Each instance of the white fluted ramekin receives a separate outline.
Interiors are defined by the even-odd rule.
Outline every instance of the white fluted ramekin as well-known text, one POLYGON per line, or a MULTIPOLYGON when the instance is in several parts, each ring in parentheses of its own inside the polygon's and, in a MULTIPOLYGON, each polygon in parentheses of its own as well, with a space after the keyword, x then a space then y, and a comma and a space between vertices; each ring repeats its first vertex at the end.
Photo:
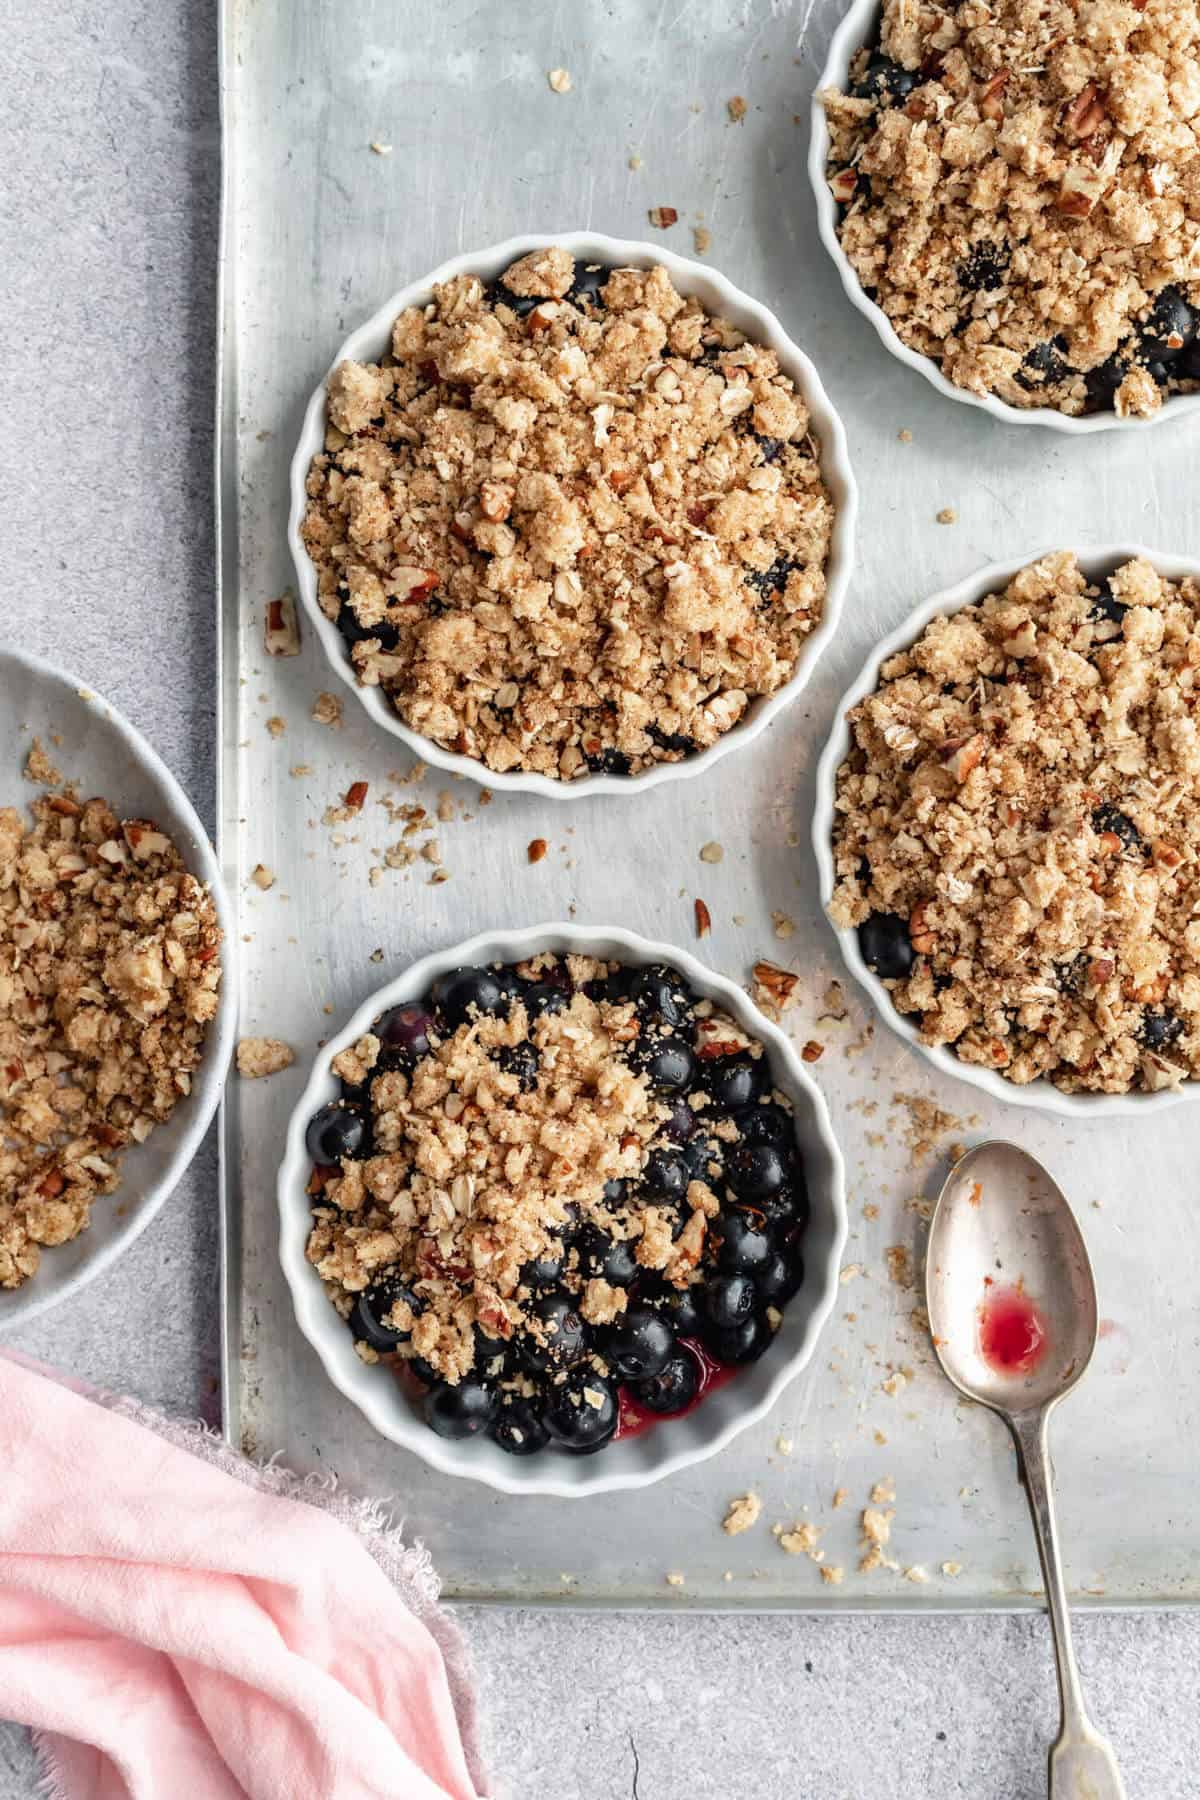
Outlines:
POLYGON ((429 302, 433 286, 469 272, 489 282, 531 249, 552 245, 564 247, 576 260, 636 268, 665 267, 681 294, 697 296, 711 313, 726 318, 745 335, 775 351, 782 371, 791 378, 805 401, 821 448, 820 467, 835 508, 822 617, 805 641, 795 674, 776 693, 753 700, 742 720, 707 749, 676 763, 661 763, 630 777, 597 773, 567 781, 528 771, 492 772, 479 759, 450 752, 405 725, 380 689, 360 686, 338 630, 320 609, 316 571, 299 535, 306 508, 305 482, 313 457, 324 449, 327 375, 309 401, 291 469, 291 503, 288 534, 303 610, 335 673, 355 695, 373 721, 433 765, 501 791, 527 791, 557 800, 604 794, 636 794, 664 782, 698 776, 728 752, 750 743, 802 690, 836 626, 851 575, 857 498, 844 429, 809 358, 789 337, 774 314, 710 267, 681 257, 666 248, 589 233, 530 234, 455 257, 393 296, 339 347, 329 373, 344 360, 375 361, 389 349, 393 321, 405 308, 429 302))
MULTIPOLYGON (((856 929, 835 927, 830 921, 849 971, 872 1000, 887 1025, 943 1073, 968 1083, 1006 1103, 1073 1117, 1140 1116, 1200 1098, 1200 1080, 1186 1083, 1178 1089, 1117 1095, 1064 1093, 1045 1077, 1023 1085, 1007 1080, 997 1072, 959 1059, 949 1047, 926 1045, 911 1017, 897 1011, 888 989, 861 957, 856 929)), ((988 565, 916 609, 899 628, 879 644, 838 706, 834 724, 818 766, 813 824, 813 845, 818 868, 821 899, 827 916, 835 885, 833 846, 837 770, 853 748, 848 716, 853 708, 877 688, 882 667, 891 656, 913 644, 934 617, 953 613, 1003 589, 1024 568, 1064 546, 1035 550, 1011 562, 988 565)), ((1075 552, 1080 568, 1091 584, 1134 557, 1146 558, 1167 580, 1200 579, 1200 561, 1165 553, 1134 544, 1082 547, 1075 552)))
POLYGON ((40 736, 68 777, 77 781, 84 796, 103 795, 121 817, 150 819, 171 838, 191 873, 209 888, 224 937, 223 970, 217 1014, 207 1031, 201 1062, 192 1078, 191 1089, 167 1121, 157 1125, 143 1144, 130 1146, 122 1160, 119 1188, 94 1202, 88 1227, 69 1242, 46 1250, 36 1273, 22 1288, 0 1292, 0 1334, 73 1297, 89 1282, 105 1272, 136 1239, 170 1197, 194 1155, 219 1103, 232 1052, 237 1016, 235 929, 218 862, 198 817, 176 779, 146 741, 112 706, 77 677, 25 652, 6 648, 0 654, 0 762, 7 773, 6 793, 23 808, 20 773, 33 736, 40 736))
POLYGON ((278 1184, 281 1225, 280 1254, 301 1331, 316 1351, 330 1379, 383 1436, 411 1451, 442 1473, 472 1478, 504 1493, 575 1498, 647 1486, 722 1450, 738 1432, 762 1417, 812 1357, 820 1331, 834 1304, 846 1231, 843 1164, 822 1095, 786 1037, 757 1011, 742 990, 683 951, 618 929, 553 923, 485 934, 420 960, 364 1001, 350 1021, 324 1045, 290 1123, 278 1184), (439 975, 458 966, 521 961, 542 950, 599 956, 634 966, 663 962, 679 970, 696 991, 724 1008, 765 1046, 775 1084, 794 1104, 798 1144, 803 1154, 811 1214, 804 1241, 805 1282, 786 1308, 776 1338, 765 1354, 679 1419, 665 1419, 633 1438, 611 1442, 595 1456, 580 1458, 549 1451, 527 1459, 513 1459, 489 1439, 447 1440, 435 1435, 385 1364, 364 1365, 305 1252, 312 1217, 306 1188, 311 1166, 303 1139, 312 1113, 338 1095, 339 1084, 330 1067, 333 1056, 359 1038, 384 1009, 425 996, 439 975))
POLYGON ((837 205, 829 186, 827 168, 830 143, 824 107, 818 95, 827 87, 847 91, 850 64, 856 52, 877 42, 881 8, 878 0, 852 0, 835 32, 812 104, 809 171, 815 198, 819 233, 836 267, 848 299, 870 321, 888 351, 916 370, 945 397, 983 410, 1010 424, 1040 426, 1068 434, 1081 435, 1117 429, 1143 429, 1168 419, 1179 419, 1200 409, 1200 393, 1171 397, 1151 417, 1119 417, 1112 410, 1076 417, 1048 407, 1016 408, 992 394, 976 395, 950 382, 933 359, 913 350, 902 342, 885 311, 867 295, 837 236, 837 205))

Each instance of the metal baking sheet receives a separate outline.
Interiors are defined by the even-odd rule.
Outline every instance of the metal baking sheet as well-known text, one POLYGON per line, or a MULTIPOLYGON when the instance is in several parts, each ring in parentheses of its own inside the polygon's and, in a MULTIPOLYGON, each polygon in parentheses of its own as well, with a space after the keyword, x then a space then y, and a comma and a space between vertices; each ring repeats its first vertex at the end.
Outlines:
POLYGON ((956 408, 887 356, 867 322, 848 308, 817 238, 804 165, 810 95, 839 6, 759 0, 609 0, 604 6, 479 8, 476 0, 224 1, 223 65, 226 172, 220 402, 224 856, 239 903, 246 1031, 281 1035, 297 1047, 297 1068, 267 1081, 235 1085, 225 1116, 226 1427, 233 1441, 395 1500, 432 1551, 452 1597, 580 1604, 777 1608, 994 1608, 1036 1604, 1040 1578, 1010 1450, 992 1417, 957 1400, 935 1371, 891 1246, 904 1245, 920 1266, 922 1198, 935 1195, 952 1142, 1008 1134, 1045 1159, 1076 1203, 1096 1263, 1105 1327, 1093 1374, 1056 1419, 1054 1444, 1072 1590, 1086 1604, 1180 1603, 1200 1597, 1200 1490, 1193 1478, 1197 1421, 1196 1170, 1200 1111, 1082 1125, 995 1104, 931 1069, 885 1029, 847 982, 848 1021, 817 1023, 837 948, 818 911, 808 835, 812 771, 838 697, 872 645, 924 597, 984 562, 1055 544, 1127 537, 1195 554, 1200 533, 1177 425, 1074 442, 956 408), (295 1329, 276 1254, 275 1170, 285 1121, 322 1035, 404 960, 482 929, 566 916, 690 942, 695 895, 714 919, 701 954, 738 980, 764 954, 801 972, 793 1032, 826 1045, 817 1065, 847 1157, 852 1234, 840 1302, 814 1362, 769 1420, 709 1462, 645 1493, 580 1502, 518 1501, 436 1475, 371 1432, 334 1390, 295 1329), (348 702, 339 734, 310 721, 316 691, 333 686, 311 641, 292 661, 263 656, 263 603, 288 585, 286 469, 305 400, 343 335, 395 290, 451 254, 519 232, 583 227, 651 239, 647 208, 679 212, 664 241, 688 253, 694 226, 711 231, 710 260, 771 307, 814 358, 847 425, 862 501, 856 574, 841 631, 802 698, 754 745, 697 782, 573 807, 502 796, 485 808, 469 782, 387 788, 411 760, 348 702), (398 870, 371 888, 372 852, 399 835, 373 801, 383 792, 431 804, 449 788, 459 816, 438 828, 449 882, 398 870), (895 1481, 894 1570, 857 1574, 859 1510, 883 1476, 895 1481), (777 1546, 768 1525, 810 1519, 841 1585, 777 1546), (321 816, 356 778, 371 783, 364 819, 340 843, 321 816), (726 1501, 750 1487, 763 1496, 763 1523, 739 1537, 720 1532, 726 1501), (898 1095, 918 1096, 946 1114, 928 1132, 898 1095), (258 861, 278 872, 270 893, 247 884, 258 861), (573 91, 552 93, 545 72, 568 68, 573 91), (719 866, 697 858, 710 839, 726 846, 719 866), (538 836, 551 853, 531 868, 525 846, 538 836), (774 912, 796 921, 791 937, 774 936, 774 912), (748 103, 740 124, 726 110, 735 94, 748 103))

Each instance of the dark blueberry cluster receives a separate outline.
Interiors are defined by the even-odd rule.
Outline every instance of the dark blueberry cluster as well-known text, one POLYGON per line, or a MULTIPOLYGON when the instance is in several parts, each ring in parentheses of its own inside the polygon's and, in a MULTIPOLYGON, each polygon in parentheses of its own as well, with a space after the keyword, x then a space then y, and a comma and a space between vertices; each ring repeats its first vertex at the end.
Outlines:
MULTIPOLYGON (((774 1091, 766 1058, 707 1037, 700 996, 669 965, 613 968, 586 988, 593 1001, 633 1005, 638 1032, 619 1052, 646 1080, 665 1112, 636 1177, 609 1182, 592 1217, 573 1207, 542 1257, 523 1266, 519 1295, 528 1327, 504 1342, 477 1326, 474 1366, 455 1384, 404 1350, 423 1305, 421 1281, 385 1272, 355 1299, 347 1321, 354 1336, 382 1355, 396 1352, 422 1385, 421 1404, 429 1428, 448 1439, 487 1434, 509 1454, 526 1457, 550 1446, 577 1456, 597 1452, 617 1434, 623 1408, 629 1422, 688 1411, 718 1369, 751 1363, 770 1346, 777 1317, 804 1281, 803 1243, 809 1199, 790 1106, 774 1091), (698 1179, 720 1198, 691 1281, 681 1287, 636 1261, 633 1222, 650 1206, 667 1210, 672 1238, 678 1242, 690 1220, 689 1183, 698 1179), (578 1310, 584 1283, 597 1277, 628 1293, 627 1308, 606 1326, 589 1325, 578 1310)), ((461 1024, 483 1015, 505 1016, 518 998, 532 1020, 569 1006, 574 988, 565 961, 532 976, 502 965, 456 969, 440 977, 425 1000, 392 1007, 372 1026, 383 1047, 372 1078, 316 1112, 308 1127, 306 1146, 318 1170, 372 1155, 371 1081, 380 1070, 411 1070, 461 1024)), ((529 1095, 539 1084, 539 1048, 530 1039, 494 1053, 529 1095)))

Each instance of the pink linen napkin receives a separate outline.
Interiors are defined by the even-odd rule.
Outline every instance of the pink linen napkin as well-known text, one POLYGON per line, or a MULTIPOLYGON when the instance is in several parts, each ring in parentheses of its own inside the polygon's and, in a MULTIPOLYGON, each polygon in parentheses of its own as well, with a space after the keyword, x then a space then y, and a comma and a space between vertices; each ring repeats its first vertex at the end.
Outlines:
POLYGON ((33 1726, 46 1769, 45 1792, 58 1800, 478 1800, 480 1776, 462 1643, 436 1603, 436 1581, 424 1551, 405 1547, 375 1505, 238 1457, 202 1426, 172 1424, 132 1401, 104 1397, 6 1354, 0 1354, 0 1715, 33 1726))

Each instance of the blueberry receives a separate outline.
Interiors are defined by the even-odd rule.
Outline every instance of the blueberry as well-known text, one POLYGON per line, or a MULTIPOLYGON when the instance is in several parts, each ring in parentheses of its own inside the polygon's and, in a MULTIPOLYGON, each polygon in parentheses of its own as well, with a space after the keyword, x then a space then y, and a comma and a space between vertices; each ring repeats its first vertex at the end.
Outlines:
POLYGON ((1163 1049, 1174 1043, 1184 1033, 1184 1021, 1169 1011, 1144 1011, 1138 1036, 1143 1044, 1149 1049, 1163 1049))
POLYGON ((726 1160, 726 1178, 739 1199, 756 1202, 776 1193, 784 1186, 787 1174, 785 1160, 779 1148, 772 1143, 750 1144, 742 1143, 735 1147, 726 1160))
POLYGON ((1114 353, 1105 362, 1086 372, 1084 378, 1089 410, 1112 410, 1116 393, 1124 380, 1129 368, 1128 361, 1114 353))
POLYGON ((641 1017, 658 1023, 672 1031, 689 1030, 693 1027, 695 999, 678 973, 665 965, 657 964, 636 970, 628 989, 641 1017))
POLYGON ((1029 391, 1057 384, 1073 372, 1064 357, 1068 347, 1066 338, 1059 334, 1049 341, 1036 345, 1027 353, 1015 378, 1019 386, 1029 391))
POLYGON ((655 1276, 647 1279, 637 1293, 638 1304, 660 1313, 678 1337, 685 1338, 700 1335, 702 1322, 694 1287, 678 1288, 661 1277, 655 1276))
POLYGON ((736 1111, 753 1104, 767 1084, 769 1069, 764 1058, 753 1058, 744 1052, 702 1060, 701 1071, 704 1086, 715 1104, 723 1110, 736 1111))
POLYGON ((520 1271, 520 1281, 530 1288, 547 1288, 556 1286, 561 1277, 565 1258, 561 1247, 550 1246, 538 1257, 524 1264, 520 1271))
POLYGON ((877 55, 871 58, 863 75, 852 89, 853 97, 867 99, 880 103, 901 104, 918 84, 918 75, 889 58, 877 55))
POLYGON ((697 747, 695 740, 686 734, 665 732, 656 726, 649 725, 646 732, 657 747, 671 754, 685 756, 694 753, 697 747))
POLYGON ((1193 381, 1200 381, 1200 336, 1180 353, 1176 366, 1176 374, 1178 378, 1193 381))
POLYGON ((364 1146, 367 1136, 366 1124, 361 1115, 337 1103, 332 1103, 321 1108, 310 1120, 305 1135, 306 1148, 314 1163, 327 1167, 339 1164, 343 1158, 352 1158, 364 1146))
POLYGON ((507 1001, 501 984, 494 973, 486 968, 465 967, 450 971, 438 978, 433 987, 431 997, 452 1031, 476 1014, 483 1015, 500 1013, 507 1010, 507 1001))
POLYGON ((474 1339, 474 1353, 473 1370, 476 1378, 494 1385, 512 1377, 517 1371, 517 1360, 516 1353, 511 1343, 493 1336, 477 1322, 473 1327, 474 1339))
POLYGON ((569 1006, 570 994, 559 984, 545 979, 523 984, 519 996, 526 1009, 528 1017, 531 1023, 545 1014, 562 1012, 569 1006))
POLYGON ((1091 959, 1086 952, 1082 952, 1068 962, 1055 964, 1056 982, 1061 992, 1077 999, 1082 993, 1087 981, 1087 974, 1091 959))
POLYGON ((537 1088, 540 1060, 537 1048, 531 1043, 523 1042, 513 1046, 501 1046, 494 1053, 495 1059, 502 1071, 516 1076, 521 1093, 533 1092, 537 1088))
POLYGON ((618 1178, 605 1182, 602 1193, 605 1204, 612 1210, 618 1210, 626 1204, 629 1184, 626 1180, 618 1178))
POLYGON ((590 1453, 602 1447, 614 1435, 619 1417, 616 1393, 612 1384, 589 1369, 578 1373, 551 1389, 544 1406, 543 1421, 550 1436, 563 1448, 576 1453, 590 1453))
POLYGON ((658 1149, 650 1151, 642 1173, 642 1187, 657 1203, 678 1204, 686 1197, 689 1176, 687 1162, 683 1153, 675 1149, 658 1149))
POLYGON ((1106 578, 1102 591, 1091 603, 1088 617, 1094 621, 1104 621, 1120 626, 1129 610, 1129 606, 1117 598, 1112 589, 1110 581, 1106 578))
POLYGON ((724 1152, 720 1140, 708 1137, 707 1132, 701 1131, 690 1140, 683 1152, 685 1165, 689 1180, 698 1180, 712 1187, 719 1185, 722 1179, 724 1166, 724 1152))
POLYGON ((675 1101, 667 1118, 659 1128, 659 1135, 676 1144, 686 1144, 693 1139, 699 1128, 699 1122, 696 1114, 685 1097, 681 1096, 675 1101))
POLYGON ((733 1329, 743 1323, 753 1312, 757 1300, 753 1282, 747 1274, 728 1274, 715 1276, 705 1283, 700 1301, 702 1313, 708 1325, 720 1331, 733 1329))
POLYGON ((776 461, 784 448, 786 441, 770 437, 754 431, 751 435, 759 447, 762 464, 769 464, 776 461))
POLYGON ((989 241, 974 244, 958 270, 959 284, 968 292, 988 293, 1002 287, 1011 253, 1008 246, 989 241))
POLYGON ((530 1400, 514 1395, 502 1397, 489 1433, 498 1446, 511 1455, 519 1457, 529 1456, 544 1448, 549 1441, 547 1432, 539 1410, 530 1400))
POLYGON ((722 1215, 710 1228, 706 1246, 715 1258, 718 1269, 723 1273, 757 1275, 772 1259, 773 1252, 770 1237, 742 1213, 732 1211, 722 1215))
POLYGON ((1169 385, 1173 372, 1173 366, 1160 359, 1147 361, 1144 367, 1159 388, 1165 388, 1169 385))
POLYGON ((428 1055, 431 1049, 430 1034, 435 1028, 435 1022, 429 1011, 421 1003, 405 1003, 387 1010, 374 1021, 374 1031, 386 1050, 400 1052, 400 1060, 407 1066, 414 1065, 428 1055))
POLYGON ((804 1265, 799 1255, 786 1256, 783 1252, 775 1251, 765 1265, 756 1271, 754 1276, 756 1290, 761 1301, 782 1308, 792 1299, 802 1284, 804 1276, 804 1265))
POLYGON ((749 570, 744 577, 745 584, 758 594, 762 602, 769 602, 775 594, 781 593, 785 589, 789 575, 795 570, 802 567, 802 563, 781 555, 765 571, 749 570))
POLYGON ((1167 287, 1160 291, 1148 316, 1140 328, 1139 355, 1149 363, 1157 362, 1166 363, 1174 362, 1195 339, 1197 334, 1198 315, 1175 287, 1167 287))
POLYGON ((636 1040, 629 1051, 628 1060, 636 1072, 644 1074, 652 1090, 659 1095, 676 1093, 688 1087, 695 1073, 696 1061, 693 1051, 684 1040, 670 1036, 652 1037, 644 1035, 636 1040))
POLYGON ((440 1382, 432 1386, 424 1397, 423 1408, 426 1422, 437 1435, 450 1439, 461 1439, 484 1433, 491 1424, 497 1409, 497 1400, 493 1391, 481 1382, 465 1379, 456 1385, 440 1382))
POLYGON ((582 1226, 574 1241, 580 1273, 584 1279, 601 1278, 612 1286, 628 1287, 635 1277, 638 1268, 629 1241, 615 1239, 592 1221, 582 1226))
POLYGON ((629 998, 630 984, 635 971, 628 968, 620 967, 586 984, 585 994, 596 1003, 620 1004, 629 998))
POLYGON ((604 304, 601 292, 613 270, 602 264, 586 264, 576 261, 573 281, 566 298, 575 305, 600 308, 604 304))
POLYGON ((765 1225, 773 1230, 805 1225, 809 1215, 809 1204, 802 1172, 798 1172, 774 1192, 745 1205, 743 1209, 753 1216, 757 1214, 765 1225))
POLYGON ((1137 828, 1131 819, 1112 804, 1105 803, 1095 808, 1091 816, 1092 826, 1097 835, 1111 833, 1116 835, 1124 849, 1133 850, 1142 848, 1142 840, 1137 828))
POLYGON ((371 627, 362 626, 349 603, 342 603, 336 622, 337 629, 348 647, 368 639, 377 639, 382 649, 388 651, 396 649, 399 643, 399 629, 386 621, 371 627))
POLYGON ((623 776, 629 775, 631 768, 631 760, 627 754, 615 748, 606 748, 599 752, 585 753, 585 760, 589 769, 593 772, 623 776))
POLYGON ((567 1368, 581 1359, 587 1351, 587 1331, 570 1295, 561 1291, 553 1291, 541 1297, 528 1309, 532 1317, 542 1328, 544 1342, 527 1332, 521 1335, 518 1346, 521 1357, 531 1368, 544 1373, 567 1368))
POLYGON ((603 1354, 619 1375, 627 1379, 647 1379, 662 1371, 675 1350, 676 1340, 671 1327, 659 1311, 635 1304, 619 1317, 604 1336, 603 1354))
POLYGON ((872 913, 857 929, 860 952, 867 966, 882 979, 904 979, 911 971, 915 961, 915 954, 909 935, 907 921, 899 915, 890 913, 872 913))
POLYGON ((492 306, 503 305, 520 317, 524 317, 539 305, 544 297, 534 296, 518 296, 505 286, 501 279, 497 279, 485 285, 484 294, 485 298, 492 306))
POLYGON ((769 1348, 773 1340, 773 1334, 764 1314, 756 1312, 734 1327, 727 1329, 709 1329, 704 1342, 716 1361, 728 1365, 740 1365, 756 1360, 769 1348))
POLYGON ((655 1376, 631 1384, 631 1392, 640 1405, 657 1414, 666 1415, 676 1414, 683 1411, 693 1403, 698 1393, 700 1373, 696 1359, 686 1349, 678 1349, 655 1376))
POLYGON ((440 1384, 442 1378, 425 1359, 416 1356, 407 1360, 406 1367, 425 1387, 429 1388, 440 1384))
POLYGON ((358 1295, 348 1319, 348 1324, 356 1340, 364 1340, 376 1351, 389 1352, 411 1337, 411 1330, 394 1326, 383 1321, 397 1299, 407 1303, 414 1313, 421 1311, 419 1304, 411 1289, 398 1280, 385 1278, 358 1295))
POLYGON ((738 1115, 737 1124, 741 1142, 748 1144, 761 1144, 790 1145, 794 1142, 795 1132, 794 1118, 783 1107, 773 1103, 753 1105, 738 1115))

